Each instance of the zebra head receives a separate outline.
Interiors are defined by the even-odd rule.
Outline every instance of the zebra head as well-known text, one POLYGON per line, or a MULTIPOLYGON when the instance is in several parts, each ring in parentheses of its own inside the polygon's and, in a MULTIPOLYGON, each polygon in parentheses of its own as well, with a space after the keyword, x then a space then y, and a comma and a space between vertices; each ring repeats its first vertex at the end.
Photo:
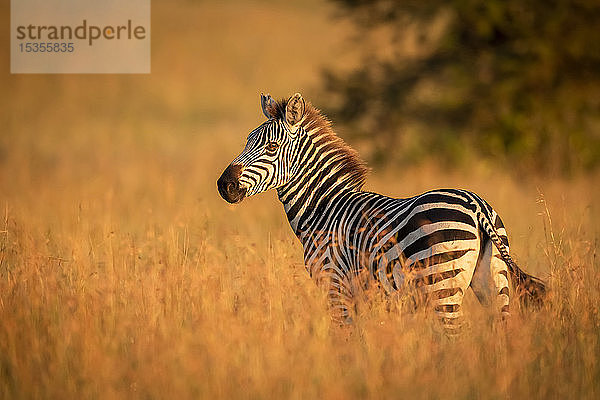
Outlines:
POLYGON ((302 123, 306 109, 305 101, 300 94, 296 93, 285 102, 278 103, 269 96, 261 94, 261 104, 262 110, 268 120, 255 129, 249 134, 245 148, 231 163, 222 174, 217 183, 219 193, 228 203, 238 203, 246 197, 285 185, 297 172, 299 168, 298 156, 300 152, 302 137, 305 132, 302 123))

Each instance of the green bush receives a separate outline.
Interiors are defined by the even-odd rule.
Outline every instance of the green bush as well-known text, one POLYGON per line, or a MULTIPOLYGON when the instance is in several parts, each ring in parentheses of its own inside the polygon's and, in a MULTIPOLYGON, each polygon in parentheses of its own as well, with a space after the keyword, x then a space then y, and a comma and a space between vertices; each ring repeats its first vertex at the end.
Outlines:
POLYGON ((453 163, 484 157, 509 164, 520 170, 530 169, 567 173, 592 169, 600 164, 600 46, 598 39, 600 8, 596 0, 532 1, 508 0, 452 0, 438 1, 334 0, 359 28, 357 48, 362 48, 362 61, 354 70, 342 72, 329 69, 325 73, 325 91, 331 95, 326 107, 333 118, 342 123, 355 141, 363 139, 370 144, 372 161, 388 162, 421 160, 431 156, 453 163), (374 31, 388 30, 387 42, 373 35, 374 31), (414 38, 408 47, 406 38, 414 38))

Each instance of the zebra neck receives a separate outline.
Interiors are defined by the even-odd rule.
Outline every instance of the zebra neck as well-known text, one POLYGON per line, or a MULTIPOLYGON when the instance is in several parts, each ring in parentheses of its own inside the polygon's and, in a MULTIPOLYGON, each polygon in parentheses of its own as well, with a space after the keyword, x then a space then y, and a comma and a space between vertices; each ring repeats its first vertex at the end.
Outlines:
POLYGON ((303 238, 309 237, 322 229, 323 221, 328 221, 336 202, 347 193, 360 192, 366 176, 367 170, 366 166, 355 151, 333 133, 327 120, 318 115, 307 122, 298 155, 294 161, 298 168, 292 180, 285 185, 278 188, 279 199, 283 204, 289 222, 297 237, 304 242, 303 238))
POLYGON ((302 241, 304 237, 314 237, 314 230, 320 230, 321 221, 327 220, 327 214, 331 213, 339 199, 352 192, 357 191, 349 185, 348 182, 334 173, 326 174, 317 173, 312 176, 312 180, 307 181, 302 181, 285 189, 278 189, 278 196, 284 207, 287 217, 292 229, 298 238, 302 241))

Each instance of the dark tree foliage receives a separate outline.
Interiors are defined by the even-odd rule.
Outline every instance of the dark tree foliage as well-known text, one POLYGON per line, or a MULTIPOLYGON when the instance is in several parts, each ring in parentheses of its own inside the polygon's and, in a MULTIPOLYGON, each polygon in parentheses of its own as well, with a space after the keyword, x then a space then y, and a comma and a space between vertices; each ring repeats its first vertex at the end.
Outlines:
POLYGON ((552 172, 570 172, 592 168, 600 164, 600 2, 596 0, 404 0, 335 0, 358 27, 364 50, 363 62, 351 72, 325 71, 326 88, 331 97, 329 113, 345 125, 347 132, 370 143, 373 161, 413 161, 431 156, 455 163, 475 157, 487 156, 496 161, 501 160, 521 170, 534 168, 552 172), (382 45, 368 35, 382 26, 390 31, 389 49, 380 54, 368 50, 382 45), (416 33, 416 50, 408 52, 401 48, 402 38, 416 33), (441 33, 431 39, 436 26, 441 33))

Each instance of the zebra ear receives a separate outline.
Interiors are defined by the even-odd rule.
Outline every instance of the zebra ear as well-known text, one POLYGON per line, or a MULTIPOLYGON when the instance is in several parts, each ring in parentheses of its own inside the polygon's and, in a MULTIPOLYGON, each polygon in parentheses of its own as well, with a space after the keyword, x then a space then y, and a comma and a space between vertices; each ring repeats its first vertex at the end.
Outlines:
POLYGON ((261 107, 263 112, 266 117, 270 119, 275 117, 274 113, 275 109, 275 101, 270 95, 270 94, 265 95, 261 92, 261 107))
POLYGON ((300 93, 296 93, 289 99, 286 106, 285 115, 285 119, 288 124, 292 126, 296 125, 303 119, 305 112, 306 107, 305 102, 300 93))

